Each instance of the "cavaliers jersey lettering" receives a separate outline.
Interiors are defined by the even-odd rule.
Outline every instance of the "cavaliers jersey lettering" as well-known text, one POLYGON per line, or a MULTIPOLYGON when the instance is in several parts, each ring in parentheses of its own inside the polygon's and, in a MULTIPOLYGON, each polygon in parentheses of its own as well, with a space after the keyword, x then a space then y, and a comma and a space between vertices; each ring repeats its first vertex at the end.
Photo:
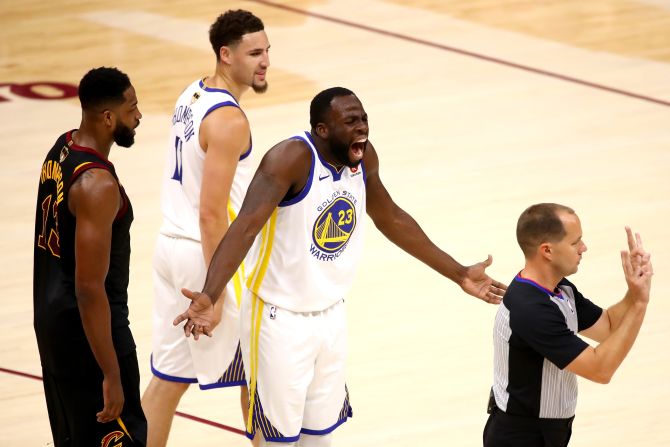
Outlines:
MULTIPOLYGON (((225 90, 206 87, 202 80, 197 80, 187 87, 177 100, 172 118, 171 131, 168 144, 166 168, 164 173, 161 200, 163 219, 160 233, 168 236, 185 238, 200 242, 199 214, 201 185, 203 175, 205 152, 199 142, 199 129, 202 122, 208 114, 220 107, 240 107, 234 97, 225 90)), ((253 168, 250 157, 251 142, 249 148, 239 160, 231 189, 228 207, 229 223, 237 216, 253 173, 253 168)))
POLYGON ((304 132, 293 137, 308 146, 312 154, 312 163, 306 185, 296 197, 281 202, 261 232, 259 258, 247 282, 249 289, 267 303, 296 312, 310 312, 324 310, 342 299, 350 288, 361 256, 362 247, 366 193, 364 167, 362 163, 354 168, 345 167, 338 171, 322 159, 315 147, 308 132, 304 132))

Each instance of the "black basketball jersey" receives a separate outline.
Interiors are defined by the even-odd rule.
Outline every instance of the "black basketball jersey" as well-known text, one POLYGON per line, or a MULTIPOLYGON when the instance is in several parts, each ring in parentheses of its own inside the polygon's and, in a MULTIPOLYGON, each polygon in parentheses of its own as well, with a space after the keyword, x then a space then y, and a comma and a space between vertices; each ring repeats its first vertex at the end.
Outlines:
MULTIPOLYGON (((36 209, 33 283, 34 325, 42 366, 56 375, 72 375, 85 370, 85 366, 92 366, 95 360, 85 335, 78 308, 75 292, 75 240, 76 218, 68 209, 68 195, 70 187, 80 174, 90 169, 104 169, 110 172, 118 182, 113 164, 104 158, 95 150, 76 145, 71 137, 73 130, 60 136, 45 158, 40 174, 36 209)), ((133 212, 129 199, 119 183, 123 203, 113 223, 109 270, 105 282, 105 287, 110 305, 112 336, 117 356, 129 354, 136 348, 129 327, 127 290, 129 279, 130 235, 129 231, 133 218, 133 212)))

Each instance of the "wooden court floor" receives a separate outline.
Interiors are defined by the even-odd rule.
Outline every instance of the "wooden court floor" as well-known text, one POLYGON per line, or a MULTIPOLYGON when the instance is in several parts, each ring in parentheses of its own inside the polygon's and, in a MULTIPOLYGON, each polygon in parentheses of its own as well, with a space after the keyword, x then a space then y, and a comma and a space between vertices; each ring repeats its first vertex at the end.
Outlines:
MULTIPOLYGON (((336 85, 352 88, 362 100, 370 117, 372 139, 380 155, 382 178, 396 201, 412 214, 436 243, 465 264, 494 255, 490 275, 508 283, 524 262, 514 239, 515 220, 527 205, 546 200, 574 207, 581 217, 588 251, 574 280, 584 294, 604 307, 620 300, 625 288, 618 251, 625 247, 624 224, 641 233, 655 265, 652 301, 636 345, 609 385, 596 385, 582 379, 572 446, 670 446, 669 316, 670 239, 667 235, 670 201, 670 0, 548 0, 544 2, 437 0, 158 1, 0 0, 0 156, 2 197, 0 283, 3 292, 0 333, 0 444, 11 446, 48 446, 51 440, 40 380, 28 376, 41 374, 32 325, 31 279, 35 192, 41 160, 59 134, 78 125, 81 113, 76 99, 66 98, 86 70, 100 65, 117 66, 131 75, 144 116, 133 149, 114 148, 111 157, 134 205, 130 298, 131 324, 137 343, 144 388, 149 378, 152 297, 151 258, 160 218, 158 198, 171 107, 182 87, 213 70, 214 58, 207 40, 207 28, 218 14, 229 8, 249 8, 264 20, 271 45, 270 91, 260 97, 248 92, 241 102, 251 121, 256 161, 267 147, 308 126, 308 102, 319 90, 336 85)), ((347 302, 349 319, 348 383, 355 417, 336 431, 335 446, 478 446, 486 417, 485 404, 492 378, 492 324, 496 308, 467 297, 455 286, 385 241, 368 221, 365 258, 347 302)), ((240 429, 236 390, 203 391, 189 391, 178 409, 186 414, 240 429)), ((170 446, 249 445, 240 435, 180 416, 174 425, 170 446)))

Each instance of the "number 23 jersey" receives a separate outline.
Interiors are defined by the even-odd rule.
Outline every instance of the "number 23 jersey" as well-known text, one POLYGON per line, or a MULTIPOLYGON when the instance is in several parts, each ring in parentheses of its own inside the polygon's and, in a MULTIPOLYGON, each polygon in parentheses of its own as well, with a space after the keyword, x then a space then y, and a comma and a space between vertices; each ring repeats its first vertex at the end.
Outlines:
POLYGON ((362 252, 366 192, 365 187, 365 170, 362 162, 355 168, 344 167, 339 171, 322 159, 314 145, 308 131, 291 137, 306 144, 312 153, 312 163, 306 185, 298 195, 279 204, 262 230, 260 244, 260 255, 247 283, 247 287, 265 302, 296 312, 312 312, 326 309, 342 299, 351 287, 362 252))

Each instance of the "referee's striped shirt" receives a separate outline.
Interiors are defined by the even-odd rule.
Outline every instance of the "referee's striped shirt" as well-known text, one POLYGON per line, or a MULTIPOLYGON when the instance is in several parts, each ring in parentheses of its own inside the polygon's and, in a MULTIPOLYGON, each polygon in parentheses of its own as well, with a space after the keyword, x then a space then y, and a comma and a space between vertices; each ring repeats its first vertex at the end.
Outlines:
POLYGON ((583 296, 572 283, 564 278, 553 292, 518 274, 510 284, 497 313, 494 328, 494 377, 493 392, 498 408, 512 415, 546 418, 568 418, 574 416, 577 398, 577 379, 575 374, 563 369, 570 363, 589 345, 575 334, 592 326, 601 315, 602 309, 583 296))

